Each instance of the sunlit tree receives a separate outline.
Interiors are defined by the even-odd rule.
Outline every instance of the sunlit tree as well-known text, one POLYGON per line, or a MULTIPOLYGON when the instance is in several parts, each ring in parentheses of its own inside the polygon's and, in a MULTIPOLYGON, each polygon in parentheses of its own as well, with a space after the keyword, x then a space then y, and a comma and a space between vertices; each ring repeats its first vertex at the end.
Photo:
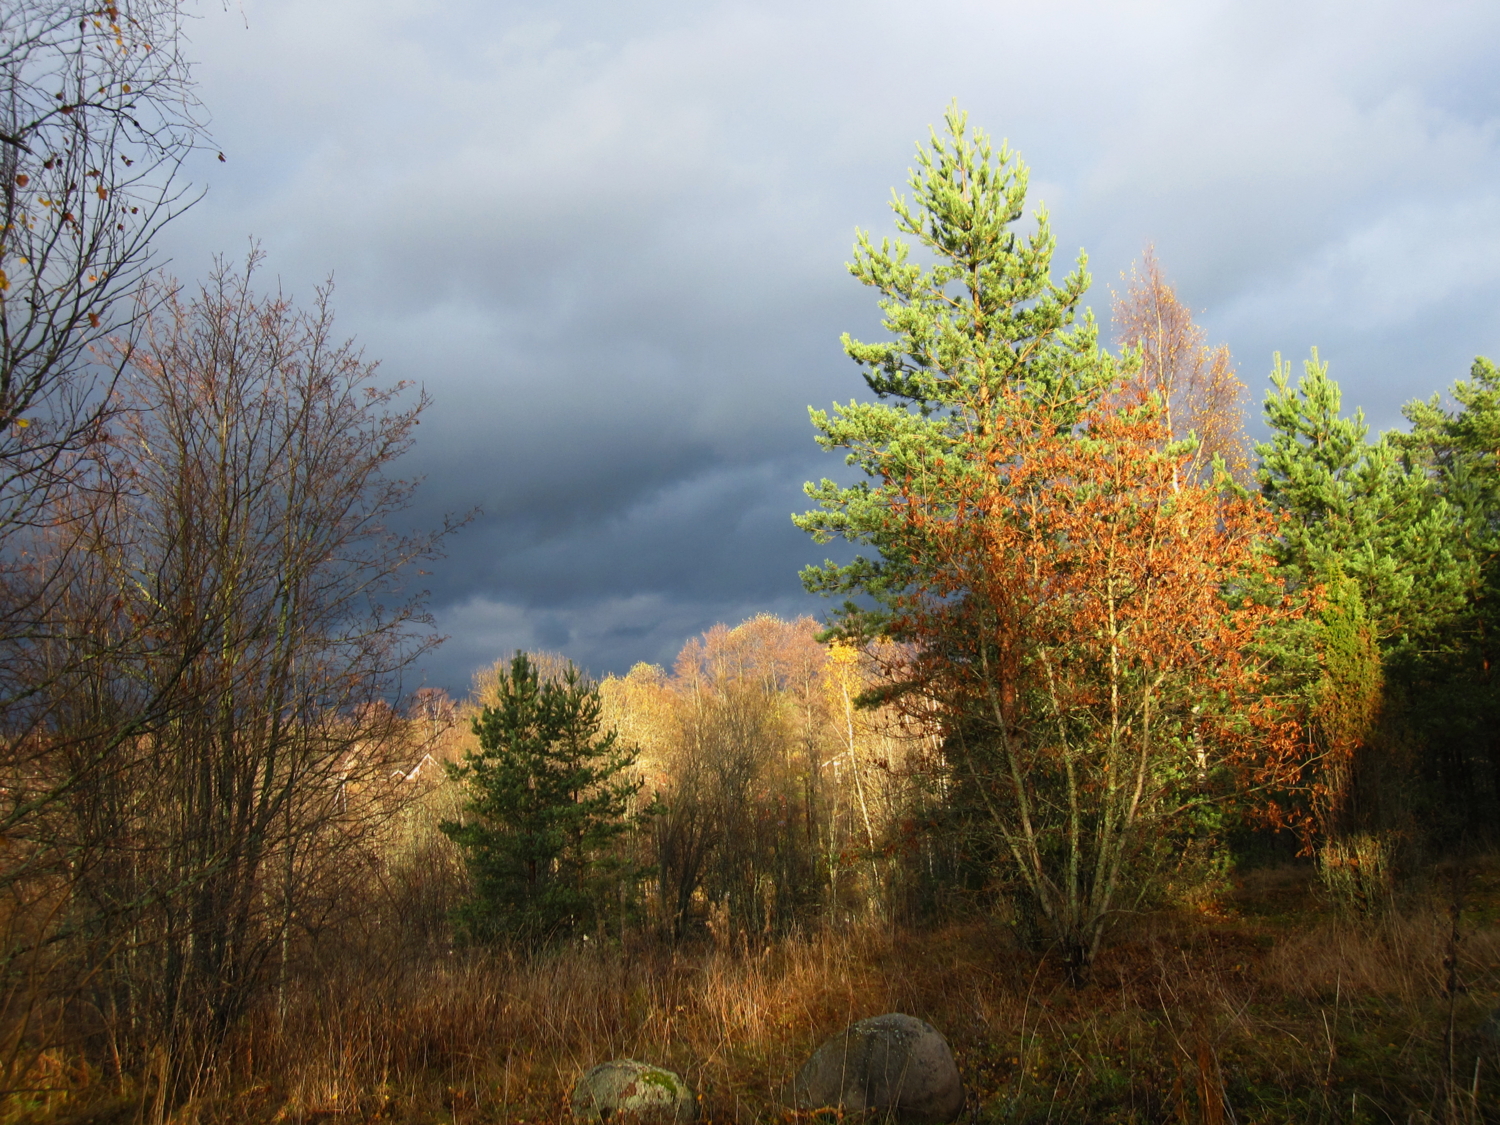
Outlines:
POLYGON ((1148 247, 1139 266, 1132 268, 1125 292, 1114 297, 1113 318, 1121 345, 1139 350, 1139 365, 1131 385, 1144 387, 1161 398, 1165 433, 1169 442, 1194 437, 1198 443, 1184 470, 1189 478, 1212 480, 1215 461, 1220 460, 1233 478, 1244 483, 1250 480, 1249 443, 1244 429, 1246 388, 1236 375, 1227 345, 1209 347, 1206 336, 1163 273, 1153 250, 1148 247))
POLYGON ((918 149, 911 201, 899 196, 891 203, 898 230, 932 261, 926 266, 911 260, 912 246, 900 239, 875 242, 860 231, 849 271, 878 292, 889 342, 861 343, 845 335, 842 343, 877 399, 810 411, 820 446, 847 451, 846 461, 866 478, 849 486, 825 479, 804 489, 820 506, 793 519, 820 544, 838 537, 874 551, 847 563, 827 562, 801 572, 807 590, 846 599, 833 620, 837 633, 860 640, 886 630, 890 609, 905 593, 926 583, 926 551, 913 528, 887 519, 902 480, 923 481, 935 467, 962 465, 961 447, 1009 423, 1004 412, 1013 404, 1048 403, 1066 414, 1102 391, 1114 379, 1115 361, 1098 347, 1096 326, 1081 301, 1090 284, 1084 260, 1058 285, 1049 273, 1055 244, 1044 209, 1036 212, 1030 229, 1022 229, 1029 170, 1003 143, 998 149, 955 107, 947 112, 945 135, 918 149))
POLYGON ((1080 409, 1030 401, 1008 388, 995 408, 1007 423, 976 431, 918 478, 894 457, 885 484, 897 494, 888 517, 926 545, 923 586, 902 597, 896 625, 912 645, 890 663, 895 699, 940 723, 956 771, 972 783, 1003 855, 1020 878, 1075 975, 1091 964, 1113 914, 1139 901, 1152 881, 1225 799, 1301 778, 1296 727, 1263 691, 1266 681, 1256 644, 1267 624, 1290 611, 1282 600, 1246 596, 1266 587, 1272 560, 1258 547, 1275 525, 1261 499, 1182 475, 1191 451, 1168 443, 1158 400, 1101 401, 1080 409))
POLYGON ((602 729, 599 688, 570 665, 559 678, 544 681, 526 653, 518 653, 498 682, 496 696, 473 722, 479 745, 449 770, 467 796, 460 819, 444 823, 441 829, 463 849, 474 887, 473 898, 459 910, 459 924, 472 940, 510 940, 538 946, 587 929, 601 920, 601 905, 615 873, 612 845, 627 830, 629 801, 641 784, 626 775, 634 753, 619 745, 615 731, 602 729))

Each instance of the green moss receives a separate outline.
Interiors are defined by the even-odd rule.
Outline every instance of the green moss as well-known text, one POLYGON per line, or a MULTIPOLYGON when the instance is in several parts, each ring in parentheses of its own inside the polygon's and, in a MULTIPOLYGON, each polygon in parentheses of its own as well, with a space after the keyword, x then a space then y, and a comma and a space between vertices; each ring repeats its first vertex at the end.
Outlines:
POLYGON ((670 1072, 654 1068, 647 1068, 641 1072, 638 1078, 640 1082, 666 1089, 675 1096, 679 1095, 684 1092, 682 1086, 670 1072))

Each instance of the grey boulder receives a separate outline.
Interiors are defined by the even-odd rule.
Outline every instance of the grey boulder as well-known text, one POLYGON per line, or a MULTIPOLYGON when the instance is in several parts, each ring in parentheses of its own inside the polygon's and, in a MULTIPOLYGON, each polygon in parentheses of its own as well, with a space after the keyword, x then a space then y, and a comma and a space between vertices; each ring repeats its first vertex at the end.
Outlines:
POLYGON ((697 1104, 693 1090, 676 1074, 668 1070, 634 1060, 627 1059, 608 1062, 594 1067, 579 1078, 571 1093, 572 1120, 579 1123, 614 1122, 632 1125, 665 1125, 669 1123, 691 1122, 696 1119, 697 1104))
POLYGON ((965 1094, 953 1055, 944 1037, 927 1022, 902 1014, 892 1013, 860 1021, 820 1046, 798 1073, 793 1084, 794 1102, 801 1111, 830 1108, 849 1113, 873 1111, 912 1125, 953 1122, 963 1110, 965 1094))

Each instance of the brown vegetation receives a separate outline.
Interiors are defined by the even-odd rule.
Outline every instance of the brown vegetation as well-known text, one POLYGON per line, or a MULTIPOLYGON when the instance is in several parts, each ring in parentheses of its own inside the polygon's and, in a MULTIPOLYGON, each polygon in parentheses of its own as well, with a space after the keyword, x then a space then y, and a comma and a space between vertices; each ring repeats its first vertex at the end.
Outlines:
POLYGON ((785 1084, 817 1043, 852 1020, 890 1010, 918 1013, 950 1037, 980 1120, 1125 1122, 1488 1121, 1499 1108, 1493 1066, 1478 1026, 1500 994, 1500 869, 1491 861, 1459 876, 1469 901, 1455 946, 1445 894, 1414 894, 1403 909, 1369 921, 1320 910, 1305 867, 1260 870, 1227 897, 1219 916, 1170 912, 1138 920, 1102 956, 1093 980, 1081 990, 1067 985, 1061 959, 1024 953, 1004 926, 981 919, 925 931, 867 923, 730 948, 707 941, 676 947, 635 935, 622 945, 573 947, 529 958, 438 949, 384 963, 365 955, 303 983, 283 1016, 270 1006, 258 1010, 185 1103, 161 1117, 150 1076, 111 1080, 54 1048, 31 1067, 38 1091, 9 1099, 12 1120, 542 1122, 565 1116, 565 1092, 581 1070, 606 1057, 639 1057, 677 1069, 699 1089, 708 1121, 786 1121, 785 1084), (1457 950, 1458 989, 1451 989, 1446 961, 1457 950))
MULTIPOLYGON (((658 875, 645 881, 642 910, 620 930, 540 953, 455 947, 447 918, 467 889, 456 846, 436 828, 458 804, 457 787, 437 765, 462 753, 473 707, 425 692, 397 726, 404 766, 369 778, 347 796, 370 829, 337 852, 320 853, 331 893, 294 933, 284 988, 263 991, 221 1043, 160 1040, 144 1066, 121 1067, 75 1038, 55 1038, 16 1060, 3 1115, 15 1122, 543 1122, 564 1118, 566 1092, 582 1069, 611 1057, 638 1057, 678 1070, 698 1089, 707 1121, 787 1122, 787 1082, 818 1043, 853 1020, 897 1009, 929 1019, 951 1039, 978 1120, 1164 1122, 1400 1121, 1477 1123, 1500 1109, 1482 1022, 1500 999, 1500 862, 1486 860, 1409 875, 1369 910, 1328 897, 1310 863, 1257 869, 1230 880, 1181 878, 1152 911, 1124 919, 1081 987, 1054 946, 1027 947, 1011 920, 1016 903, 999 886, 928 909, 900 814, 920 777, 922 739, 906 735, 906 773, 875 756, 900 747, 901 728, 843 705, 849 656, 810 644, 811 625, 764 618, 691 642, 673 674, 643 666, 604 685, 615 717, 647 748, 642 773, 668 801, 682 782, 678 764, 717 723, 734 721, 749 780, 736 809, 717 807, 711 792, 693 809, 707 853, 733 846, 739 867, 711 857, 685 896, 658 875), (774 901, 741 902, 742 878, 757 886, 789 860, 756 844, 755 824, 807 789, 806 768, 823 772, 808 863, 831 862, 822 896, 782 917, 774 901), (852 764, 828 764, 843 745, 866 765, 862 806, 852 764), (798 733, 833 746, 799 758, 798 733)), ((665 847, 658 822, 634 840, 645 856, 665 847)), ((804 847, 806 824, 793 818, 779 847, 804 847)))

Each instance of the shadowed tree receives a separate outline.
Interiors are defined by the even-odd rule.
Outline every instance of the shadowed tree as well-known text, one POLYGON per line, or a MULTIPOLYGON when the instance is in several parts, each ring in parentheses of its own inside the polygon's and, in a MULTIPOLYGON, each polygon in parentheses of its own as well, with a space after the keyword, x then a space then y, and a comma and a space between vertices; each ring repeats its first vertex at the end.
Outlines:
POLYGON ((326 292, 309 313, 253 291, 254 256, 240 273, 223 266, 191 297, 163 282, 138 343, 128 343, 109 449, 115 500, 71 588, 82 603, 106 607, 97 627, 138 639, 101 661, 83 661, 66 632, 40 647, 58 653, 60 706, 51 755, 68 812, 37 845, 67 856, 73 885, 61 921, 87 941, 92 1008, 143 1039, 184 1049, 177 1059, 192 1068, 191 1044, 214 1045, 282 966, 309 880, 325 883, 336 852, 351 840, 351 791, 386 772, 385 749, 402 724, 383 698, 398 688, 401 669, 433 643, 417 596, 404 589, 413 569, 436 554, 439 535, 395 536, 386 523, 408 503, 412 486, 389 472, 408 446, 425 399, 375 382, 375 367, 334 336, 326 292), (109 768, 83 773, 72 761, 107 748, 109 768), (124 739, 98 715, 131 718, 124 739))
MULTIPOLYGON (((80 673, 137 656, 144 641, 134 620, 120 614, 106 580, 92 568, 118 497, 102 444, 118 403, 110 394, 130 355, 109 340, 135 341, 149 302, 144 293, 154 235, 193 200, 177 174, 184 158, 204 137, 187 66, 180 51, 182 7, 178 0, 131 0, 115 4, 67 0, 17 0, 0 5, 0 775, 0 833, 25 855, 0 871, 0 888, 37 907, 29 891, 57 876, 58 852, 38 842, 53 838, 70 796, 121 770, 118 749, 161 712, 162 695, 149 689, 116 706, 69 695, 80 673)), ((6 969, 38 964, 38 932, 26 925, 4 934, 6 969)), ((19 918, 58 920, 46 907, 19 911, 19 918)))

